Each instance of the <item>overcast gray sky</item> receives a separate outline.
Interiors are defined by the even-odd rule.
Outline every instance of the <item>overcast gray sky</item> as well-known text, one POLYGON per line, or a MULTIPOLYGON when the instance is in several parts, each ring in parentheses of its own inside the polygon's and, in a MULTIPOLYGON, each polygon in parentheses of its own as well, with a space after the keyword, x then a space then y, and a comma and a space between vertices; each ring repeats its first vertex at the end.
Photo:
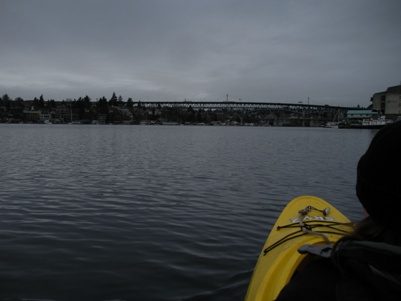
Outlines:
POLYGON ((401 0, 189 0, 0 0, 0 95, 7 93, 11 98, 21 97, 26 100, 43 95, 45 99, 60 100, 88 95, 93 100, 105 96, 109 99, 114 92, 125 100, 130 97, 135 100, 202 101, 223 101, 229 94, 229 100, 304 103, 319 104, 354 106, 368 106, 373 93, 383 91, 390 86, 399 85, 401 80, 401 0))

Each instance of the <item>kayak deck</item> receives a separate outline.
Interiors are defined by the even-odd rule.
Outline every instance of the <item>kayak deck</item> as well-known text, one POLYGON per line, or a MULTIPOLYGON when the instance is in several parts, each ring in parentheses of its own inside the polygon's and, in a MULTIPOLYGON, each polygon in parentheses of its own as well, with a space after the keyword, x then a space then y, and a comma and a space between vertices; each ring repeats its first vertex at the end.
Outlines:
POLYGON ((297 252, 298 248, 305 244, 322 245, 329 243, 333 243, 346 234, 352 231, 352 222, 332 205, 322 199, 312 196, 302 196, 294 199, 285 207, 271 231, 259 257, 253 273, 246 297, 246 301, 269 300, 275 300, 283 287, 289 282, 294 274, 301 265, 307 255, 304 255, 297 252), (306 233, 302 228, 306 229, 306 233))

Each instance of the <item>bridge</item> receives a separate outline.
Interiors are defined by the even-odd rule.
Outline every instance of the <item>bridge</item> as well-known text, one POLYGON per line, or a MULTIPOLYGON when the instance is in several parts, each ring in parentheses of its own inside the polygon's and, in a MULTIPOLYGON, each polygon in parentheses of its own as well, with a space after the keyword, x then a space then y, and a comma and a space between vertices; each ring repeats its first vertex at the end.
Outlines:
POLYGON ((172 110, 172 109, 183 110, 233 112, 245 112, 251 114, 262 116, 263 119, 271 124, 280 125, 291 125, 314 126, 336 119, 344 119, 347 111, 356 108, 350 107, 322 105, 317 105, 298 103, 279 103, 257 102, 219 101, 221 102, 204 101, 200 102, 196 101, 183 101, 179 102, 173 101, 137 101, 133 103, 134 107, 145 109, 172 110))
POLYGON ((341 110, 348 111, 346 110, 356 109, 352 107, 347 107, 323 105, 314 105, 299 103, 296 104, 292 103, 279 103, 257 102, 245 102, 229 101, 213 102, 204 101, 202 102, 186 101, 179 102, 175 101, 137 101, 133 102, 134 106, 141 106, 147 108, 151 108, 155 107, 160 108, 183 108, 204 109, 209 109, 213 110, 220 109, 255 110, 255 109, 268 110, 291 111, 301 111, 314 112, 318 111, 331 112, 341 110))

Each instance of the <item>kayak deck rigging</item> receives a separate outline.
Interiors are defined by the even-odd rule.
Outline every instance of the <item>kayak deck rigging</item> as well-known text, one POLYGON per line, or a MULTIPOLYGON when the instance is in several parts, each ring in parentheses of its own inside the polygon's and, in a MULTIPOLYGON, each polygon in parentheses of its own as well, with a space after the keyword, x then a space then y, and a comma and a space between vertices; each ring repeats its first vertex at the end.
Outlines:
MULTIPOLYGON (((304 222, 304 227, 310 230, 318 227, 320 228, 325 227, 334 231, 324 230, 315 231, 324 234, 331 234, 344 235, 350 232, 335 226, 348 226, 352 227, 352 222, 345 222, 319 221, 320 222, 314 221, 310 221, 308 222, 304 222)), ((292 224, 288 224, 281 226, 277 226, 277 232, 281 229, 291 228, 300 229, 290 233, 269 246, 263 250, 264 256, 270 251, 276 247, 287 241, 303 236, 317 233, 309 233, 304 231, 299 224, 295 224, 291 223, 292 224)))

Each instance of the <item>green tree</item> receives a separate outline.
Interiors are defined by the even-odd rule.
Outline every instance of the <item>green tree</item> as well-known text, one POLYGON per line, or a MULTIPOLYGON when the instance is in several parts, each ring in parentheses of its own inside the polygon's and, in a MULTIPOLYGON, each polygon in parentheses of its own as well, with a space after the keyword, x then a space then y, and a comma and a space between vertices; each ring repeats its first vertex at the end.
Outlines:
POLYGON ((38 102, 39 108, 44 108, 45 107, 45 103, 44 99, 43 94, 42 94, 39 99, 39 104, 38 102))
POLYGON ((132 98, 128 98, 127 103, 127 108, 131 110, 132 108, 133 110, 133 102, 132 98))
POLYGON ((45 103, 43 95, 41 95, 39 99, 35 97, 33 101, 33 107, 35 110, 39 110, 45 107, 45 103))
POLYGON ((39 99, 35 97, 33 100, 32 106, 34 110, 38 110, 39 108, 39 99))
POLYGON ((11 107, 11 100, 9 96, 7 95, 9 94, 4 94, 0 99, 0 106, 2 106, 6 107, 6 110, 9 111, 11 107))
POLYGON ((84 100, 85 106, 87 108, 91 107, 90 106, 90 104, 91 98, 87 95, 86 95, 83 100, 84 100))
POLYGON ((123 107, 123 97, 120 95, 119 94, 118 101, 118 105, 119 107, 123 107))
POLYGON ((108 112, 108 102, 107 100, 104 96, 100 98, 97 103, 98 112, 101 114, 107 114, 108 112))
POLYGON ((57 105, 54 99, 50 99, 52 100, 48 100, 47 103, 47 107, 50 109, 54 109, 58 106, 57 105))
POLYGON ((91 100, 89 96, 87 94, 82 100, 82 109, 86 111, 86 112, 90 112, 88 111, 90 110, 92 106, 90 100, 91 100))
POLYGON ((9 98, 8 94, 4 94, 1 99, 4 103, 5 102, 11 101, 10 96, 9 98))
POLYGON ((112 106, 117 106, 118 104, 118 99, 114 91, 113 94, 109 101, 109 105, 112 106))

